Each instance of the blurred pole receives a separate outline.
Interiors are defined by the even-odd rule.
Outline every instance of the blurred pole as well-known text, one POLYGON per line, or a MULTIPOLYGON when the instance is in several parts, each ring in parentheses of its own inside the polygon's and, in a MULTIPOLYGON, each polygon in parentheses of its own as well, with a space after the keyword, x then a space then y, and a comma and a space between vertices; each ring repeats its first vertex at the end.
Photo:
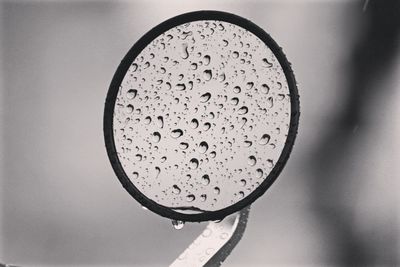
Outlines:
POLYGON ((371 116, 378 107, 374 101, 377 97, 381 98, 390 96, 389 92, 383 90, 388 88, 380 85, 392 73, 398 54, 400 26, 400 0, 371 0, 367 2, 363 1, 362 28, 361 33, 358 37, 352 50, 348 72, 348 81, 345 96, 342 100, 341 109, 317 145, 310 162, 312 198, 311 202, 314 213, 323 230, 329 237, 328 239, 331 243, 333 264, 343 266, 395 265, 396 257, 397 238, 393 236, 396 231, 381 225, 377 227, 379 238, 389 237, 384 243, 373 240, 361 232, 362 225, 358 225, 354 217, 356 209, 353 202, 356 192, 351 186, 358 183, 346 172, 353 167, 352 163, 357 142, 368 132, 371 116), (380 247, 384 244, 385 248, 380 247))

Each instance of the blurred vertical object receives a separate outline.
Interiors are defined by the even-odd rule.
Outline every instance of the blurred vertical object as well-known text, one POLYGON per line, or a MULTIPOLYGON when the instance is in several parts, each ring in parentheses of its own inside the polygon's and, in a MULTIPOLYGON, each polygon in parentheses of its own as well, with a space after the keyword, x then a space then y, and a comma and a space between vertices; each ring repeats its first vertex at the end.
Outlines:
MULTIPOLYGON (((326 235, 332 249, 330 263, 341 266, 393 266, 399 263, 397 258, 398 244, 397 228, 398 224, 398 214, 396 210, 389 213, 380 213, 376 216, 385 216, 374 221, 375 211, 371 211, 360 215, 360 208, 356 202, 360 198, 363 205, 368 205, 368 199, 372 198, 362 187, 371 182, 364 177, 356 178, 350 173, 357 163, 356 152, 367 138, 375 138, 367 134, 371 131, 373 116, 385 101, 380 99, 390 97, 389 86, 385 84, 397 65, 398 59, 400 20, 400 1, 394 0, 381 1, 377 0, 370 0, 364 4, 364 12, 362 16, 362 29, 355 42, 348 67, 348 79, 344 98, 333 122, 322 136, 317 145, 310 161, 312 199, 311 203, 317 219, 326 235)), ((382 194, 381 198, 389 197, 382 194)), ((399 114, 386 114, 395 116, 399 114)))

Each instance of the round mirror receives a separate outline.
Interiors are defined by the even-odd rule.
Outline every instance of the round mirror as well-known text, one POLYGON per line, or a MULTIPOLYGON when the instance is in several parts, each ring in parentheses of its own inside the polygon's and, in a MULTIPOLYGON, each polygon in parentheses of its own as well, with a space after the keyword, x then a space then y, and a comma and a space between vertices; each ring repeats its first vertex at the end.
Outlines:
POLYGON ((146 208, 171 219, 186 221, 203 221, 220 219, 249 205, 266 191, 280 173, 290 154, 297 131, 299 108, 297 88, 291 68, 280 48, 268 34, 250 21, 232 14, 214 11, 198 11, 177 16, 162 23, 143 36, 127 54, 116 71, 107 95, 104 118, 104 130, 107 152, 115 172, 125 189, 146 208))

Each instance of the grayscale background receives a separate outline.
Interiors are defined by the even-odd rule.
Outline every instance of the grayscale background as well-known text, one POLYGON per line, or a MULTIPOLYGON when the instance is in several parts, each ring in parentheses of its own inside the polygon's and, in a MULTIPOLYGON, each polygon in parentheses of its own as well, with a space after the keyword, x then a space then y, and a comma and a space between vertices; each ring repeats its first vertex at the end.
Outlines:
POLYGON ((213 9, 235 13, 251 20, 267 31, 283 48, 296 74, 301 100, 301 112, 299 132, 291 158, 275 184, 253 205, 244 237, 223 266, 398 266, 400 262, 399 190, 400 156, 400 62, 399 51, 400 21, 399 1, 369 0, 365 9, 365 1, 280 0, 270 1, 253 0, 145 1, 0 1, 0 261, 27 266, 168 266, 204 228, 205 224, 188 224, 180 231, 174 230, 170 221, 143 209, 122 187, 113 172, 107 157, 103 140, 102 121, 104 102, 108 86, 119 63, 128 50, 145 32, 166 19, 185 12, 204 9, 213 9))

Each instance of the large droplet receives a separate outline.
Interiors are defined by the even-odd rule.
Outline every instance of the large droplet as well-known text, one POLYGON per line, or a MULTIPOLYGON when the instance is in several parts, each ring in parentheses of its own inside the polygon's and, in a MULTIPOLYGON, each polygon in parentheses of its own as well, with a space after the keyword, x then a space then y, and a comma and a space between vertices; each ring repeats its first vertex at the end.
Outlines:
POLYGON ((164 125, 164 121, 162 116, 158 116, 157 119, 157 123, 158 127, 163 128, 164 125))

